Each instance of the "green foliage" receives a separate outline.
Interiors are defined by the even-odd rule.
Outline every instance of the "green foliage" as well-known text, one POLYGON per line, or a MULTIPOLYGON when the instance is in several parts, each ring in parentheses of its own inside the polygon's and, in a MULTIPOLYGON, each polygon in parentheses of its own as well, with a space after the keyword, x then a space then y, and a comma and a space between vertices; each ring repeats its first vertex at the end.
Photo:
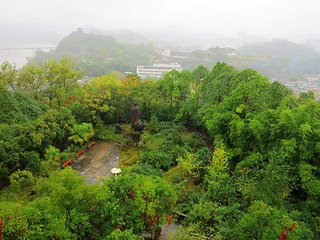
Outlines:
POLYGON ((199 163, 195 161, 195 155, 191 153, 187 153, 184 158, 180 157, 177 159, 178 163, 181 167, 183 169, 191 176, 195 178, 198 178, 200 174, 199 169, 200 168, 200 164, 199 163))
POLYGON ((181 72, 181 73, 176 70, 172 70, 172 71, 168 73, 158 82, 159 86, 160 93, 164 100, 164 104, 166 104, 171 109, 187 99, 189 94, 190 94, 190 84, 191 72, 186 70, 181 72))
POLYGON ((141 162, 145 164, 149 164, 154 167, 160 169, 167 170, 174 164, 174 160, 170 155, 165 153, 165 152, 153 150, 148 151, 144 152, 141 158, 141 162))
POLYGON ((209 176, 212 178, 211 181, 219 182, 224 179, 228 177, 228 158, 226 153, 223 147, 217 149, 215 149, 211 163, 211 165, 208 170, 209 176))
POLYGON ((82 145, 83 144, 90 140, 91 136, 92 138, 94 134, 94 132, 92 124, 88 123, 83 123, 81 124, 75 124, 71 129, 71 135, 68 139, 68 140, 73 142, 76 144, 82 145))
POLYGON ((44 85, 46 82, 44 69, 39 66, 31 64, 29 64, 22 68, 20 72, 19 81, 19 87, 20 87, 26 92, 30 93, 34 99, 40 99, 41 95, 41 89, 43 89, 44 85))
POLYGON ((131 231, 133 230, 127 230, 121 231, 120 229, 116 229, 118 230, 113 231, 110 235, 105 238, 105 240, 143 240, 143 238, 139 236, 137 236, 131 231))
POLYGON ((97 126, 95 129, 95 133, 94 137, 95 139, 110 142, 116 142, 121 140, 121 135, 117 133, 115 133, 115 126, 111 125, 100 125, 102 126, 97 126))
POLYGON ((45 150, 44 161, 41 162, 40 173, 43 176, 49 176, 50 173, 57 169, 60 165, 61 154, 60 150, 51 145, 46 148, 45 150))
POLYGON ((166 172, 165 171, 164 177, 166 180, 174 184, 180 183, 186 179, 186 173, 185 169, 183 169, 181 165, 178 165, 171 168, 171 169, 166 172))
POLYGON ((42 113, 47 109, 47 106, 36 101, 29 97, 28 97, 21 93, 13 93, 0 87, 0 106, 2 110, 0 114, 0 123, 8 123, 8 124, 25 122, 29 119, 35 119, 42 113))
POLYGON ((13 90, 15 92, 17 87, 18 71, 15 65, 13 65, 8 62, 3 62, 0 66, 0 88, 4 88, 13 90))
POLYGON ((129 71, 133 72, 137 65, 151 64, 152 62, 158 55, 152 46, 138 45, 131 45, 118 42, 111 36, 97 35, 86 33, 82 31, 75 31, 60 41, 55 51, 47 54, 41 51, 36 52, 36 56, 31 61, 39 64, 43 63, 49 59, 58 59, 67 54, 75 59, 77 68, 83 69, 87 76, 100 76, 113 71, 127 72, 129 71))
POLYGON ((155 229, 161 224, 166 214, 171 208, 176 200, 176 197, 172 188, 169 184, 157 177, 153 177, 134 174, 133 172, 129 174, 122 174, 118 177, 114 179, 111 179, 105 182, 105 190, 111 193, 111 196, 117 203, 113 210, 114 217, 113 224, 123 226, 123 228, 128 229, 132 228, 136 232, 141 232, 145 227, 155 229))
POLYGON ((141 175, 152 176, 162 177, 163 176, 163 172, 159 169, 158 169, 151 165, 150 164, 142 163, 143 164, 138 164, 134 167, 133 172, 134 172, 141 175))
POLYGON ((194 205, 188 216, 188 221, 192 222, 197 226, 192 226, 196 229, 197 228, 201 228, 203 232, 207 232, 207 235, 211 233, 213 229, 211 229, 215 223, 215 212, 217 211, 218 205, 215 203, 209 202, 205 202, 203 203, 199 203, 194 205))
MULTIPOLYGON (((64 108, 57 109, 49 109, 45 111, 48 107, 25 96, 21 93, 16 93, 17 98, 20 102, 12 107, 15 112, 17 117, 22 116, 18 121, 10 118, 10 125, 6 124, 2 124, 0 128, 0 155, 1 161, 0 165, 1 173, 1 186, 7 184, 9 175, 15 171, 20 170, 28 170, 36 175, 40 173, 48 175, 50 171, 59 166, 59 163, 47 162, 40 161, 45 154, 45 149, 51 145, 61 149, 65 148, 68 138, 71 134, 75 137, 71 132, 75 130, 75 120, 68 109, 64 108), (19 111, 19 105, 23 106, 23 104, 26 104, 23 110, 19 111)), ((87 132, 78 132, 78 134, 85 134, 81 137, 87 138, 93 135, 93 130, 91 126, 91 133, 86 135, 87 132)), ((6 109, 3 113, 4 118, 10 117, 10 109, 6 109)), ((3 90, 5 94, 13 94, 3 90)), ((76 128, 80 131, 81 129, 76 128)))
MULTIPOLYGON (((278 238, 282 230, 283 226, 291 226, 294 222, 287 213, 280 209, 273 208, 262 202, 254 202, 249 208, 247 213, 242 216, 238 223, 236 227, 235 235, 236 239, 274 239, 278 238)), ((313 239, 312 234, 308 228, 306 228, 303 222, 298 223, 298 228, 293 230, 288 234, 291 239, 313 239)))
POLYGON ((44 92, 48 98, 50 106, 62 106, 62 99, 68 96, 68 91, 77 84, 77 80, 81 77, 80 72, 74 69, 74 63, 68 58, 64 57, 59 61, 48 61, 43 65, 44 77, 48 86, 44 92))
POLYGON ((158 119, 156 115, 152 115, 150 119, 150 120, 146 126, 146 129, 152 133, 155 133, 159 131, 159 123, 158 119))
POLYGON ((121 150, 120 157, 120 166, 127 167, 127 166, 131 166, 137 163, 140 158, 141 154, 141 149, 137 147, 133 147, 127 148, 123 147, 121 150))
POLYGON ((306 190, 310 197, 318 199, 320 196, 320 190, 319 185, 320 181, 319 179, 315 177, 313 172, 317 172, 318 168, 307 163, 301 163, 299 167, 299 173, 301 177, 302 185, 303 189, 306 190))
MULTIPOLYGON (((3 65, 0 72, 0 103, 2 111, 0 115, 0 187, 11 186, 0 192, 0 215, 4 221, 4 237, 10 239, 137 239, 144 229, 156 229, 164 223, 165 215, 174 209, 188 215, 186 225, 178 238, 194 236, 216 239, 277 239, 285 226, 298 225, 288 234, 288 239, 320 239, 319 204, 320 106, 311 94, 293 95, 292 91, 277 82, 272 83, 254 70, 246 69, 240 71, 220 62, 209 71, 202 66, 193 71, 170 72, 157 82, 147 80, 143 81, 133 74, 123 77, 115 73, 92 79, 80 88, 76 82, 80 76, 67 58, 57 62, 51 61, 42 66, 30 65, 19 72, 8 64, 3 65), (74 155, 75 146, 69 144, 82 145, 94 135, 96 139, 106 141, 122 141, 120 163, 124 169, 121 175, 107 179, 102 185, 89 185, 69 168, 57 171, 61 163, 74 155), (114 133, 114 123, 130 122, 130 105, 133 101, 137 102, 146 126, 139 146, 124 145, 128 139, 114 133), (212 157, 208 146, 215 146, 212 157)), ((92 43, 86 34, 77 33, 81 43, 92 43)), ((118 44, 110 39, 101 38, 96 44, 107 41, 111 45, 118 44)), ((128 125, 124 133, 134 133, 128 125)), ((60 46, 71 46, 66 42, 60 46)))
POLYGON ((203 179, 205 173, 206 173, 209 154, 208 152, 204 152, 199 149, 200 150, 196 153, 186 152, 186 154, 177 158, 178 165, 181 169, 183 173, 184 177, 187 177, 193 181, 194 183, 199 184, 203 179))
POLYGON ((33 188, 35 183, 35 179, 31 172, 27 171, 28 170, 25 170, 21 171, 17 171, 10 175, 10 187, 16 191, 18 192, 23 191, 27 191, 33 188))
POLYGON ((168 170, 172 166, 176 164, 176 160, 184 155, 186 151, 192 151, 196 152, 198 148, 203 146, 204 144, 203 140, 196 134, 190 133, 185 131, 182 126, 176 125, 172 123, 168 122, 157 123, 159 129, 157 133, 152 135, 145 132, 141 137, 145 143, 146 149, 141 156, 141 163, 149 164, 156 168, 164 170, 168 170))
POLYGON ((19 190, 19 194, 28 194, 31 187, 37 191, 31 202, 24 204, 16 204, 8 202, 0 202, 6 208, 0 208, 0 215, 4 222, 3 234, 6 239, 49 239, 53 238, 62 239, 142 239, 139 235, 146 228, 155 229, 162 224, 166 214, 174 204, 176 199, 173 189, 169 184, 157 177, 152 177, 141 175, 124 173, 117 177, 106 180, 102 186, 87 185, 82 177, 79 176, 68 166, 65 170, 52 173, 48 178, 35 179, 29 171, 20 171, 11 175, 12 189, 19 190))

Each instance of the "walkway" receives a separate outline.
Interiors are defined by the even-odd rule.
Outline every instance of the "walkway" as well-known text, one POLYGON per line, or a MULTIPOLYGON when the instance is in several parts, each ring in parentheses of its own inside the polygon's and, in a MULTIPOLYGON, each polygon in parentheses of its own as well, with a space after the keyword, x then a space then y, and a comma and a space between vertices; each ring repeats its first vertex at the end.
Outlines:
POLYGON ((116 143, 102 142, 97 142, 92 148, 86 151, 81 157, 81 158, 73 163, 73 167, 80 175, 85 177, 88 183, 94 183, 98 182, 102 178, 107 178, 112 176, 111 169, 119 165, 120 144, 116 143))

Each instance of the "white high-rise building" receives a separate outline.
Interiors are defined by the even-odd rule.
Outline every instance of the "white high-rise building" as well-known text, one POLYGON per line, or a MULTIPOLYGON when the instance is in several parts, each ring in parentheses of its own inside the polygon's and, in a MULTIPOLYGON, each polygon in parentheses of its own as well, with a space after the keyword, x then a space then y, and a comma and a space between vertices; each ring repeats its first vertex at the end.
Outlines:
POLYGON ((146 77, 157 78, 161 78, 164 74, 173 70, 182 71, 182 68, 180 64, 176 63, 172 63, 168 64, 154 64, 151 66, 137 66, 136 68, 136 72, 139 77, 143 79, 148 78, 146 77))

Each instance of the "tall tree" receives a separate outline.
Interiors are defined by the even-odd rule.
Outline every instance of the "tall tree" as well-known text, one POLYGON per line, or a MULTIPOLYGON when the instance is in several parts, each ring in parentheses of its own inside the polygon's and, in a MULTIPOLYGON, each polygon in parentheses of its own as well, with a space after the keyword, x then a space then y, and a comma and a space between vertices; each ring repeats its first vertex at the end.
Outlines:
POLYGON ((77 70, 75 70, 73 62, 69 58, 63 57, 59 62, 53 61, 48 61, 43 65, 44 76, 46 84, 46 88, 45 92, 48 97, 50 106, 58 106, 62 105, 64 100, 68 94, 68 92, 73 86, 77 85, 77 80, 79 80, 81 76, 80 72, 77 70))
POLYGON ((9 63, 10 62, 5 62, 0 65, 0 86, 9 88, 13 91, 15 92, 17 89, 17 82, 19 74, 19 72, 16 67, 16 66, 9 63))

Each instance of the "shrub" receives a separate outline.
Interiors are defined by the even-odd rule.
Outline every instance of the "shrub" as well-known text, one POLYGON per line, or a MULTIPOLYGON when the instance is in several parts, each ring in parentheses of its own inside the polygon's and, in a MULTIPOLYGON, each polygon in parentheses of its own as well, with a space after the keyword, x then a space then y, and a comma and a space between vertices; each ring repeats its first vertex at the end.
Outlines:
POLYGON ((115 127, 112 125, 104 125, 100 127, 95 129, 95 139, 103 141, 112 142, 116 142, 121 140, 121 135, 114 132, 115 131, 115 127))
POLYGON ((21 170, 23 171, 17 171, 11 174, 10 179, 11 188, 15 190, 16 191, 30 191, 33 187, 35 183, 36 180, 31 172, 26 170, 21 170))
POLYGON ((121 167, 126 166, 131 166, 135 164, 139 159, 141 155, 141 149, 137 147, 132 147, 130 148, 123 148, 121 149, 120 158, 120 165, 121 167))
POLYGON ((149 176, 155 176, 162 177, 163 175, 162 171, 159 169, 154 168, 152 165, 148 164, 137 164, 133 170, 133 172, 134 172, 138 174, 149 176))
POLYGON ((166 153, 162 151, 150 150, 145 152, 144 152, 141 158, 141 162, 144 163, 149 164, 154 167, 159 169, 166 170, 170 168, 174 163, 174 159, 172 159, 172 157, 166 153))

